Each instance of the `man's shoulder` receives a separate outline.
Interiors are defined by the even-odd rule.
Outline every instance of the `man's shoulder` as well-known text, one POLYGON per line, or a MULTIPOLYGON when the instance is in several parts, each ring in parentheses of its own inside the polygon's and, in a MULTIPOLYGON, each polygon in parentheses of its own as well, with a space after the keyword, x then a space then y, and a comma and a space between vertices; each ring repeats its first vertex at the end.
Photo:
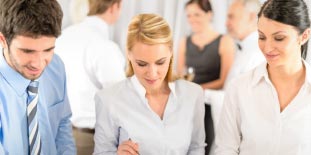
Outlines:
POLYGON ((102 36, 96 35, 95 35, 91 38, 90 38, 89 42, 91 43, 89 44, 95 45, 99 45, 103 47, 106 46, 110 47, 111 46, 118 46, 116 42, 114 42, 114 41, 102 36))
POLYGON ((53 80, 58 80, 55 82, 60 82, 65 80, 65 71, 64 64, 60 57, 56 54, 55 53, 51 61, 47 66, 44 71, 42 75, 42 78, 47 78, 53 80))
POLYGON ((78 24, 71 25, 65 28, 62 32, 62 33, 66 34, 75 32, 79 31, 80 32, 90 31, 89 30, 88 26, 82 23, 76 23, 78 24))
POLYGON ((47 104, 52 104, 57 103, 63 100, 64 98, 64 94, 66 94, 66 75, 63 62, 62 61, 59 57, 58 55, 54 54, 54 55, 50 63, 45 69, 39 80, 40 82, 40 87, 42 86, 43 93, 40 93, 45 96, 50 96, 46 98, 47 100, 47 104))
POLYGON ((70 41, 75 40, 73 41, 84 40, 82 41, 88 40, 95 36, 99 36, 99 34, 95 32, 94 31, 92 28, 87 25, 82 23, 77 23, 79 24, 72 25, 68 27, 63 30, 61 36, 57 39, 59 40, 66 41, 70 41))
POLYGON ((120 48, 118 44, 111 40, 99 37, 93 37, 89 42, 88 47, 87 49, 91 51, 93 52, 91 53, 98 53, 98 52, 103 54, 105 53, 109 53, 109 55, 118 53, 118 52, 122 53, 120 48))
POLYGON ((64 67, 64 64, 62 60, 58 55, 58 54, 55 53, 53 56, 53 57, 50 63, 47 67, 47 69, 52 69, 53 71, 57 70, 55 71, 58 72, 63 71, 64 67))

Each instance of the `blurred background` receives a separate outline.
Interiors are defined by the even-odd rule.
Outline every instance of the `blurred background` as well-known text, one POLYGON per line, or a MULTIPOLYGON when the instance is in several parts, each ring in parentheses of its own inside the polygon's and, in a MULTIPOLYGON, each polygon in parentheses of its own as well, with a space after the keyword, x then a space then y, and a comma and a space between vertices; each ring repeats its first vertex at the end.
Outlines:
MULTIPOLYGON (((110 33, 111 39, 115 41, 120 47, 124 54, 127 29, 128 24, 132 17, 137 14, 142 13, 155 13, 160 15, 166 19, 170 25, 174 33, 174 44, 175 60, 177 56, 177 49, 179 40, 184 36, 190 34, 190 29, 188 24, 187 24, 185 12, 185 3, 189 0, 122 0, 122 6, 121 15, 117 23, 110 28, 110 33)), ((82 21, 86 16, 88 9, 88 0, 58 0, 62 7, 64 13, 63 24, 63 28, 67 27, 70 25, 78 23, 82 21)), ((226 29, 225 24, 227 12, 228 7, 232 0, 210 0, 213 8, 213 25, 216 30, 221 33, 226 33, 226 29)), ((309 40, 309 49, 307 59, 311 64, 311 43, 309 40)), ((311 0, 305 0, 309 8, 311 4, 311 0)), ((261 0, 262 3, 267 0, 261 0)), ((311 13, 310 8, 309 10, 310 14, 311 13)))

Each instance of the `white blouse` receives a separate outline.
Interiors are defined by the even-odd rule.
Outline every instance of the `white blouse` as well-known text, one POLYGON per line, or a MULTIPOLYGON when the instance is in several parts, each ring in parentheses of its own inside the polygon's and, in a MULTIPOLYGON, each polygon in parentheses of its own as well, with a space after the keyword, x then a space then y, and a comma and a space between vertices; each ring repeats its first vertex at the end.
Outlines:
POLYGON ((105 89, 97 93, 95 97, 96 106, 95 145, 95 150, 94 154, 102 154, 107 155, 116 153, 118 145, 125 141, 130 139, 139 145, 139 153, 142 155, 183 155, 189 154, 204 155, 205 140, 204 119, 204 100, 202 88, 195 84, 182 80, 178 80, 168 84, 171 91, 164 113, 163 120, 151 109, 145 96, 146 91, 134 75, 108 89, 105 89))
POLYGON ((265 63, 257 67, 250 72, 239 78, 234 80, 228 88, 227 94, 225 96, 224 103, 216 137, 216 155, 302 155, 311 155, 311 72, 309 64, 305 62, 306 72, 305 82, 300 89, 298 94, 284 110, 280 113, 280 107, 276 90, 269 79, 265 63))

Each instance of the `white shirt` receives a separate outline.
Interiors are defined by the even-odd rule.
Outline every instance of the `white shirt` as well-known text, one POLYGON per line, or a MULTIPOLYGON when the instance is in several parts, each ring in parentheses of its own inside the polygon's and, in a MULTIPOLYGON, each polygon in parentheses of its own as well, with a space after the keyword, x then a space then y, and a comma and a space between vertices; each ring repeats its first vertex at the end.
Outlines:
POLYGON ((121 80, 125 79, 125 62, 124 57, 119 48, 116 44, 108 39, 108 25, 101 19, 95 16, 91 16, 86 18, 82 23, 72 26, 64 30, 61 36, 57 39, 55 52, 58 53, 64 62, 66 70, 68 86, 68 95, 73 113, 72 120, 74 126, 82 128, 94 128, 95 124, 95 105, 94 98, 95 94, 99 89, 107 87, 121 80))
MULTIPOLYGON (((251 33, 243 40, 238 42, 242 48, 243 49, 238 49, 235 53, 234 62, 229 72, 226 80, 224 85, 224 89, 225 89, 232 79, 239 77, 240 75, 249 71, 253 69, 257 66, 265 61, 265 59, 258 45, 258 33, 259 32, 255 31, 251 33)), ((205 102, 211 104, 212 110, 212 114, 215 131, 216 133, 217 131, 217 127, 222 107, 223 104, 224 92, 223 90, 216 90, 206 89, 205 92, 205 102)))
POLYGON ((194 155, 204 155, 205 140, 204 119, 204 100, 202 88, 195 84, 182 80, 178 80, 169 84, 170 91, 171 90, 164 113, 163 120, 151 109, 145 96, 146 91, 135 76, 134 76, 123 81, 108 89, 98 92, 95 97, 96 103, 96 116, 97 120, 95 130, 95 155, 100 154, 107 155, 116 153, 118 145, 125 141, 130 139, 134 142, 138 143, 139 147, 139 153, 142 155, 184 155, 189 154, 194 155))
POLYGON ((258 33, 259 32, 255 31, 250 34, 243 40, 238 42, 242 49, 238 49, 235 53, 234 61, 231 67, 226 80, 224 87, 226 87, 231 80, 248 71, 249 71, 265 61, 265 58, 260 49, 258 45, 258 33))
POLYGON ((281 113, 280 110, 277 93, 268 76, 265 63, 259 66, 247 74, 233 81, 228 88, 227 93, 224 100, 224 104, 220 120, 216 137, 216 155, 301 155, 311 155, 311 70, 310 66, 304 62, 306 69, 306 74, 305 81, 296 97, 291 102, 281 113))

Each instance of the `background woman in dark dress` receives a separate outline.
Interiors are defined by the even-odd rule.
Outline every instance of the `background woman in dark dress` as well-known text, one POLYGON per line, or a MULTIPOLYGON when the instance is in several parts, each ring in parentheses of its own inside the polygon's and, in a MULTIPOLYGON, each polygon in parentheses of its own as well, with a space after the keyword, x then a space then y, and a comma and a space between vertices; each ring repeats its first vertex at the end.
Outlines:
MULTIPOLYGON (((178 62, 177 71, 180 76, 184 76, 186 68, 193 67, 195 75, 192 81, 196 83, 201 85, 205 89, 221 89, 223 86, 229 70, 232 64, 234 56, 235 46, 232 38, 226 35, 222 35, 215 31, 212 27, 211 21, 212 19, 212 8, 210 2, 207 0, 191 0, 186 3, 186 10, 187 18, 192 30, 192 34, 182 39, 179 45, 178 58, 178 62)), ((213 124, 211 116, 211 110, 210 105, 206 104, 205 107, 205 119, 206 141, 208 145, 206 149, 206 154, 208 154, 214 138, 213 124)))

